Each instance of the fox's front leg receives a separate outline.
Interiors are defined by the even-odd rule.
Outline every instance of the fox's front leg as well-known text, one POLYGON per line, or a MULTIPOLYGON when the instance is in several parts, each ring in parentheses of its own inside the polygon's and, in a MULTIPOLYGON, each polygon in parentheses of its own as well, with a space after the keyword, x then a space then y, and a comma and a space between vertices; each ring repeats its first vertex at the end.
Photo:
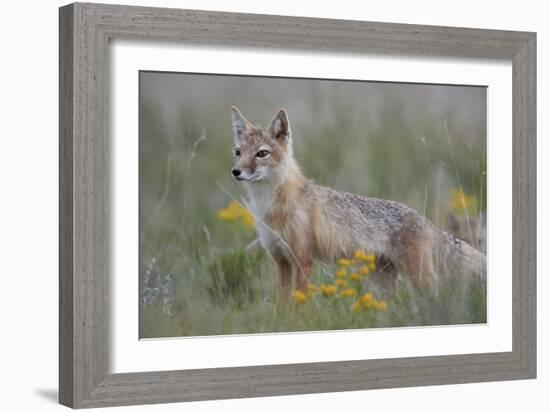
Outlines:
POLYGON ((274 261, 276 265, 277 271, 277 293, 276 298, 278 303, 283 303, 287 302, 290 295, 291 288, 292 284, 292 266, 288 260, 281 256, 273 256, 274 261))
POLYGON ((309 276, 313 267, 313 259, 301 259, 297 262, 296 273, 296 289, 298 289, 305 293, 307 292, 307 288, 309 276))

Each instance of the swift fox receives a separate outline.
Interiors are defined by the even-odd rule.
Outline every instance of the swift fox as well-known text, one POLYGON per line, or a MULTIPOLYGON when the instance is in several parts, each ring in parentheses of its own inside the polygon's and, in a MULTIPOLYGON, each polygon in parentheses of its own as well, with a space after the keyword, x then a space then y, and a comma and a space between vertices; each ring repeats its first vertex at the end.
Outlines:
POLYGON ((436 227, 427 219, 405 205, 392 201, 366 197, 338 191, 318 185, 304 177, 293 155, 293 141, 288 115, 284 109, 280 109, 268 127, 263 127, 250 123, 237 108, 232 107, 232 120, 234 135, 233 157, 234 165, 231 172, 235 179, 245 183, 249 199, 249 206, 256 220, 256 226, 261 244, 271 255, 277 267, 280 293, 284 296, 288 294, 295 274, 295 286, 304 291, 307 287, 307 280, 315 259, 330 262, 352 255, 353 251, 360 249, 377 256, 381 280, 391 288, 395 287, 398 274, 409 275, 416 287, 429 287, 436 281, 439 273, 444 270, 460 273, 472 273, 484 277, 486 269, 486 256, 467 243, 452 236, 436 227))

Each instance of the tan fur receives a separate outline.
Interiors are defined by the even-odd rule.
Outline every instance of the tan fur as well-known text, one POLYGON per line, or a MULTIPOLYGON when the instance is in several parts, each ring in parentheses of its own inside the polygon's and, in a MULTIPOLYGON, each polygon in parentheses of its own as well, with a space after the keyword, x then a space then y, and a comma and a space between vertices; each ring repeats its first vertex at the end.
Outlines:
POLYGON ((246 182, 251 208, 257 222, 257 228, 261 243, 273 258, 278 270, 279 298, 287 296, 295 273, 295 287, 305 290, 315 258, 332 263, 338 258, 351 256, 355 250, 360 249, 377 255, 381 269, 376 275, 390 290, 395 288, 398 273, 409 275, 416 287, 429 287, 433 285, 441 268, 435 265, 440 262, 451 271, 485 273, 485 256, 465 243, 439 230, 425 218, 406 206, 392 201, 363 197, 320 186, 304 178, 293 156, 291 130, 286 112, 281 109, 268 128, 253 125, 234 107, 233 112, 233 125, 235 136, 234 154, 235 162, 232 172, 237 179, 246 182))
POLYGON ((403 272, 408 273, 411 277, 415 285, 419 287, 428 287, 433 284, 434 276, 433 259, 432 252, 434 248, 431 232, 416 228, 414 215, 406 215, 404 218, 404 225, 398 233, 399 238, 398 243, 401 250, 399 254, 394 260, 394 264, 403 272))

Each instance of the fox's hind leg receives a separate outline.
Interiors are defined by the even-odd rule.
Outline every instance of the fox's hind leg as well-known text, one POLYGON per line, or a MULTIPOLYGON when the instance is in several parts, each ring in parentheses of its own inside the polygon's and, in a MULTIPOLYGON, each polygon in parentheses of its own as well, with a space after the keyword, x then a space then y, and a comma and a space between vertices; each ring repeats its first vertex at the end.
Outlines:
POLYGON ((409 274, 415 287, 420 288, 429 288, 433 286, 435 280, 435 276, 433 256, 433 238, 430 232, 423 229, 413 216, 409 216, 405 218, 405 224, 397 236, 395 243, 397 253, 392 259, 400 271, 409 274))
POLYGON ((412 280, 416 288, 433 288, 435 281, 435 274, 433 264, 433 260, 431 250, 427 250, 423 248, 419 252, 418 260, 415 262, 412 268, 414 270, 410 272, 412 276, 412 280))
POLYGON ((416 247, 408 247, 401 257, 399 266, 402 271, 410 275, 414 286, 417 288, 430 288, 434 285, 435 275, 433 264, 433 259, 431 249, 428 244, 417 244, 416 247))
POLYGON ((381 288, 383 292, 388 294, 393 295, 397 294, 398 290, 398 279, 399 273, 393 262, 384 256, 379 256, 377 259, 377 269, 371 276, 373 282, 381 288))

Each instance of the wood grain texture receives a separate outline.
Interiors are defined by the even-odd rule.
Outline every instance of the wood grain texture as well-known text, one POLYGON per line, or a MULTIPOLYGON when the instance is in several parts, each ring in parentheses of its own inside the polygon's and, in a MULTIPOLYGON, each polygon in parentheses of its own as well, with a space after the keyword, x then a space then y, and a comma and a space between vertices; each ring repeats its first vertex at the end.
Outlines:
POLYGON ((74 353, 72 344, 74 336, 73 319, 73 274, 74 270, 72 253, 73 247, 73 185, 73 112, 74 108, 73 93, 73 54, 74 20, 69 12, 69 7, 64 13, 60 13, 59 60, 60 65, 59 82, 59 131, 60 135, 59 148, 59 219, 60 223, 59 232, 59 335, 59 400, 65 404, 73 404, 74 367, 73 362, 74 353))
POLYGON ((536 212, 536 37, 532 36, 517 53, 513 60, 513 205, 513 353, 518 352, 522 366, 532 371, 533 376, 536 375, 536 212))
POLYGON ((60 351, 60 402, 73 408, 322 392, 532 378, 536 376, 536 155, 536 37, 533 33, 260 15, 77 3, 60 8, 60 351), (373 53, 504 59, 513 62, 513 137, 514 141, 513 214, 513 351, 500 353, 227 368, 122 374, 110 374, 109 369, 108 311, 109 295, 109 154, 109 43, 110 39, 131 39, 301 50, 326 50, 344 53, 373 53))

